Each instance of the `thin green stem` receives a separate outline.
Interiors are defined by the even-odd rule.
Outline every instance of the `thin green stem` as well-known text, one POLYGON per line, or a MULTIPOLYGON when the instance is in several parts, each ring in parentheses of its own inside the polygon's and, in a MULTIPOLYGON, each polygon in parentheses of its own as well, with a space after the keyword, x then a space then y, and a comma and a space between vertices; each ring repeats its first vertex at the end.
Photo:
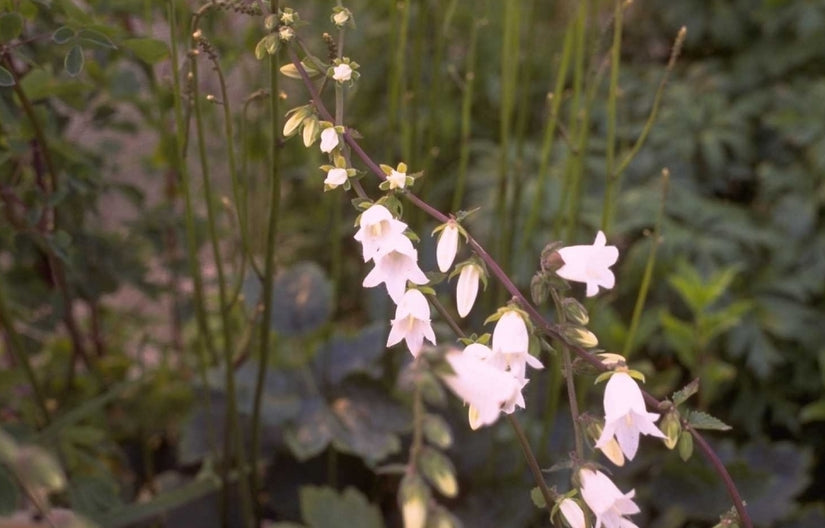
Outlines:
MULTIPOLYGON (((512 230, 510 226, 511 216, 508 212, 508 195, 511 191, 510 186, 510 175, 512 171, 510 159, 510 139, 515 101, 515 95, 518 77, 521 2, 502 2, 504 13, 503 49, 501 55, 501 102, 499 110, 499 163, 497 181, 496 204, 496 216, 498 240, 497 251, 500 259, 509 254, 512 230)), ((501 300, 503 291, 494 297, 501 300)))
POLYGON ((547 511, 549 515, 552 515, 553 510, 556 500, 556 495, 547 485, 539 465, 530 447, 529 442, 519 422, 513 414, 508 414, 507 419, 515 433, 523 453, 525 459, 536 483, 540 490, 545 501, 547 511))
POLYGON ((466 185, 467 173, 470 155, 470 148, 472 120, 472 105, 474 93, 476 60, 479 29, 486 21, 473 21, 466 59, 464 81, 462 88, 461 125, 459 164, 458 173, 452 201, 452 211, 458 211, 462 204, 466 185))
POLYGON ((623 356, 628 359, 633 349, 633 345, 640 321, 649 289, 651 284, 652 275, 655 265, 657 251, 660 244, 661 234, 665 208, 666 199, 669 186, 669 171, 665 168, 662 172, 662 193, 660 205, 653 233, 649 236, 651 243, 650 250, 648 255, 642 280, 634 307, 631 321, 623 349, 623 356))
POLYGON ((549 172, 549 162, 552 152, 559 113, 563 97, 563 91, 565 86, 570 65, 575 34, 575 26, 570 25, 566 31, 555 83, 549 102, 549 111, 548 122, 545 129, 540 158, 538 174, 533 200, 522 237, 522 246, 518 254, 523 256, 532 239, 533 233, 538 222, 540 212, 544 203, 545 188, 549 172))
MULTIPOLYGON (((254 397, 252 419, 252 449, 250 455, 253 479, 252 483, 253 491, 257 491, 260 487, 257 474, 257 459, 260 449, 262 400, 264 383, 272 349, 276 347, 278 343, 271 343, 272 333, 269 325, 273 307, 273 296, 272 287, 275 270, 275 252, 279 223, 281 195, 280 151, 279 138, 281 129, 279 123, 280 110, 279 97, 279 59, 277 55, 271 55, 269 61, 269 87, 271 151, 269 172, 270 184, 269 214, 266 239, 262 301, 263 305, 259 339, 259 362, 254 397)), ((270 12, 277 13, 279 8, 278 0, 270 0, 270 12)), ((260 508, 256 506, 256 519, 260 522, 260 508)))
MULTIPOLYGON (((193 18, 191 26, 191 36, 190 65, 192 101, 194 113, 198 155, 200 162, 204 200, 206 204, 207 230, 217 277, 220 321, 221 319, 223 361, 225 366, 225 387, 227 402, 225 417, 226 423, 224 435, 223 470, 222 479, 225 485, 222 495, 222 510, 224 514, 224 523, 228 524, 229 499, 231 490, 228 481, 233 452, 238 455, 236 460, 240 465, 245 459, 238 416, 233 355, 234 340, 227 286, 219 239, 215 206, 206 145, 199 81, 198 54, 195 53, 198 43, 194 36, 199 33, 198 24, 201 16, 211 4, 205 4, 193 18)), ((242 511, 247 524, 251 525, 253 514, 248 478, 240 479, 242 511)))
MULTIPOLYGON (((576 454, 579 460, 584 460, 584 444, 579 417, 578 400, 573 373, 570 352, 565 342, 561 340, 560 344, 566 388, 574 433, 576 454)), ((559 325, 564 325, 566 318, 561 299, 557 290, 552 289, 551 293, 554 303, 559 325)))
MULTIPOLYGON (((199 331, 200 341, 204 344, 211 360, 217 362, 217 358, 212 331, 208 321, 204 291, 203 279, 197 253, 199 245, 195 229, 195 216, 191 190, 189 170, 186 160, 188 125, 184 118, 181 85, 177 73, 172 75, 173 85, 173 98, 176 129, 175 168, 178 172, 185 205, 184 219, 189 270, 193 280, 195 313, 199 331)), ((172 72, 179 72, 177 36, 177 28, 175 6, 173 0, 167 0, 167 9, 169 24, 172 72)))
POLYGON ((659 108, 666 84, 678 58, 686 35, 686 28, 682 27, 677 35, 668 64, 655 94, 651 110, 640 135, 630 150, 624 157, 611 176, 616 179, 620 178, 622 174, 644 144, 651 129, 657 117, 659 108))
POLYGON ((615 0, 613 41, 611 51, 611 70, 607 106, 606 155, 606 189, 604 199, 601 226, 602 231, 608 234, 612 215, 616 178, 612 177, 614 170, 616 142, 616 106, 619 90, 618 84, 621 58, 621 46, 623 22, 623 15, 625 0, 615 0))

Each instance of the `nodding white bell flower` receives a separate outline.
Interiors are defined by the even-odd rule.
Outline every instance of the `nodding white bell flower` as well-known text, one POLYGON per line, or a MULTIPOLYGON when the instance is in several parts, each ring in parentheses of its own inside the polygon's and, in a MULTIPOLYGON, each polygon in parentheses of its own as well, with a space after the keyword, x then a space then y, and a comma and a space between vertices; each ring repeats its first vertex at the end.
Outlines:
POLYGON ((403 339, 412 355, 416 358, 421 349, 425 338, 432 344, 436 344, 435 336, 430 321, 430 309, 427 299, 419 290, 409 289, 404 294, 396 308, 395 318, 391 322, 392 326, 387 341, 387 347, 395 345, 403 339))
POLYGON ((393 245, 398 238, 408 238, 402 234, 407 228, 407 224, 394 218, 387 208, 379 204, 374 204, 362 214, 359 220, 360 227, 353 237, 362 244, 363 260, 366 262, 374 258, 384 245, 393 245))
POLYGON ((350 81, 352 78, 353 70, 350 64, 345 63, 341 63, 333 68, 333 79, 339 82, 343 82, 350 81))
POLYGON ((321 140, 320 145, 320 150, 325 153, 330 153, 335 148, 339 145, 339 138, 338 133, 334 127, 327 127, 321 132, 320 136, 321 140))
POLYGON ((667 437, 653 424, 659 418, 659 414, 647 412, 641 391, 635 380, 627 372, 616 372, 608 380, 604 395, 605 426, 596 444, 597 449, 605 447, 614 436, 625 456, 630 460, 634 458, 638 448, 640 434, 663 438, 667 437))
POLYGON ((557 251, 564 263, 555 273, 565 279, 586 284, 586 295, 590 297, 597 294, 600 286, 606 289, 611 289, 615 284, 615 276, 609 268, 618 260, 618 249, 614 246, 605 246, 606 240, 604 232, 598 231, 593 245, 578 245, 561 248, 557 251))
POLYGON ((481 275, 481 268, 476 264, 471 263, 462 267, 458 278, 456 292, 456 302, 458 314, 462 317, 466 317, 471 310, 477 297, 481 275))
POLYGON ((522 384, 509 373, 498 368, 482 359, 472 352, 454 350, 447 353, 446 358, 455 374, 442 375, 443 382, 459 397, 470 406, 469 416, 471 428, 475 430, 484 425, 489 425, 495 422, 503 409, 510 406, 521 397, 522 384))
POLYGON ((343 168, 331 168, 327 173, 327 175, 323 183, 332 189, 336 188, 346 182, 348 178, 348 174, 347 169, 343 168))
POLYGON ((586 503, 596 517, 594 528, 638 528, 638 526, 623 516, 639 513, 640 509, 632 499, 635 495, 635 489, 623 494, 616 485, 602 472, 583 467, 579 472, 581 484, 581 493, 586 503))
POLYGON ((568 498, 563 498, 558 504, 559 510, 560 510, 565 521, 570 528, 585 528, 587 527, 583 510, 575 500, 568 498))
POLYGON ((452 265, 458 249, 459 239, 459 230, 455 220, 451 220, 445 223, 438 240, 436 251, 437 261, 438 267, 441 272, 447 272, 452 265))
POLYGON ((399 235, 383 245, 379 251, 374 257, 375 266, 365 278, 362 284, 366 287, 373 287, 383 282, 394 303, 399 304, 406 289, 407 280, 418 285, 426 284, 429 280, 417 264, 417 252, 414 248, 411 241, 404 235, 399 235))
POLYGON ((497 363, 500 367, 513 373, 516 378, 522 381, 526 380, 526 364, 536 369, 542 369, 543 365, 540 361, 529 353, 529 336, 525 321, 522 316, 516 310, 509 310, 502 315, 495 326, 492 337, 492 348, 494 355, 490 360, 497 363))

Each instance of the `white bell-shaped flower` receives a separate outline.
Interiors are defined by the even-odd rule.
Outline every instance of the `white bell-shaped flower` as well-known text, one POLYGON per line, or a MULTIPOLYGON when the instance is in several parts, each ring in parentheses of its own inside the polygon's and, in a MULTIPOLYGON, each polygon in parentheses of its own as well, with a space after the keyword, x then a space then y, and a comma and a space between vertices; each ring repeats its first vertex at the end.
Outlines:
POLYGON ((362 284, 365 287, 374 287, 383 282, 394 303, 399 304, 406 289, 407 281, 420 285, 428 283, 428 279, 418 265, 417 259, 418 255, 411 242, 406 236, 400 235, 391 239, 388 243, 384 243, 379 251, 374 257, 375 266, 365 278, 362 284))
POLYGON ((540 361, 529 353, 529 336, 525 321, 520 313, 514 310, 509 310, 502 315, 495 326, 492 337, 492 348, 494 355, 491 361, 498 363, 500 367, 510 371, 518 379, 524 381, 526 377, 526 366, 528 365, 536 369, 542 369, 543 365, 540 361))
POLYGON ((459 230, 455 220, 451 220, 444 225, 440 233, 436 249, 437 263, 440 271, 446 273, 452 265, 458 249, 459 239, 459 230))
POLYGON ((455 350, 447 353, 446 359, 455 373, 442 376, 443 382, 459 397, 470 406, 470 424, 472 429, 477 429, 482 426, 494 423, 503 409, 510 406, 521 397, 522 384, 509 373, 493 366, 471 350, 462 352, 455 350))
POLYGON ((608 380, 604 395, 605 425, 601 435, 596 444, 596 448, 601 448, 608 444, 610 439, 615 438, 628 460, 633 460, 638 449, 640 433, 661 438, 666 437, 653 423, 659 418, 659 414, 647 412, 642 393, 636 381, 626 372, 616 372, 608 380))
POLYGON ((412 355, 416 358, 422 347, 425 337, 431 344, 435 345, 436 341, 430 319, 430 309, 427 299, 419 290, 409 289, 404 294, 396 309, 395 318, 391 322, 392 326, 387 341, 387 347, 395 345, 403 339, 412 355))
POLYGON ((400 220, 396 220, 387 208, 379 204, 375 204, 361 214, 359 221, 359 229, 353 237, 362 244, 362 252, 365 263, 373 258, 385 245, 393 245, 399 237, 406 238, 403 234, 408 225, 400 220))
POLYGON ((605 246, 606 240, 603 232, 599 230, 593 245, 578 245, 561 248, 557 251, 564 263, 556 272, 558 276, 571 281, 586 283, 586 295, 590 297, 596 295, 600 286, 610 290, 615 284, 615 276, 609 268, 618 260, 618 249, 614 246, 605 246))
POLYGON ((623 517, 640 512, 639 508, 632 499, 635 495, 635 489, 623 494, 619 489, 606 475, 599 471, 586 468, 582 468, 579 473, 581 484, 581 493, 586 503, 596 517, 594 528, 639 528, 634 523, 623 517))
POLYGON ((471 263, 461 267, 457 283, 456 296, 456 302, 458 314, 462 317, 466 317, 471 310, 477 297, 481 275, 481 268, 476 264, 471 263))
POLYGON ((325 153, 330 153, 335 148, 339 145, 339 137, 337 132, 334 127, 327 127, 321 132, 320 136, 321 140, 320 145, 320 150, 325 153))
POLYGON ((565 521, 570 528, 586 528, 587 526, 583 510, 575 500, 568 498, 563 498, 558 504, 559 509, 565 521))

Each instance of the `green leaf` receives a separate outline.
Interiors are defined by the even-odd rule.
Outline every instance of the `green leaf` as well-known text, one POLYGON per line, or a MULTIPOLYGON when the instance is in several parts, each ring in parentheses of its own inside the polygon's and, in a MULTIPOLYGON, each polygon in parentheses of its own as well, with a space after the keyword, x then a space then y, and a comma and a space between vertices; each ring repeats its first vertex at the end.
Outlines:
POLYGON ((731 427, 720 420, 702 411, 688 411, 687 415, 687 419, 691 426, 692 426, 696 429, 701 429, 725 431, 733 429, 731 427))
POLYGON ((530 496, 533 503, 537 508, 542 509, 546 508, 546 502, 543 493, 539 487, 533 487, 530 492, 530 496))
POLYGON ((692 396, 698 392, 699 386, 699 379, 697 378, 692 381, 687 385, 672 395, 671 399, 676 406, 680 405, 692 396))
POLYGON ((15 82, 14 78, 10 72, 6 69, 0 65, 0 87, 7 87, 14 86, 15 82))
POLYGON ((78 34, 79 38, 100 47, 110 49, 117 49, 117 47, 108 36, 98 31, 87 29, 82 29, 78 34))
POLYGON ((325 487, 305 486, 300 489, 299 495, 302 515, 305 522, 312 528, 339 528, 343 526, 351 526, 361 528, 380 528, 384 526, 379 509, 370 503, 356 488, 348 487, 340 494, 331 488, 325 487))
POLYGON ((86 476, 80 475, 73 477, 69 493, 72 507, 82 514, 86 514, 94 518, 123 504, 120 498, 117 483, 110 478, 95 476, 86 476))
POLYGON ((80 45, 74 45, 65 57, 64 64, 66 71, 70 76, 75 77, 82 71, 84 64, 84 56, 83 51, 80 45))
POLYGON ((125 48, 131 51, 141 60, 149 64, 154 64, 163 60, 169 56, 169 49, 165 42, 157 39, 149 38, 133 38, 122 41, 121 45, 125 48))
POLYGON ((67 26, 62 26, 55 31, 52 35, 52 39, 55 43, 60 44, 64 44, 75 37, 75 31, 71 28, 67 26))
POLYGON ((0 14, 0 43, 7 43, 15 39, 21 34, 23 27, 23 18, 17 13, 12 13, 0 14))
POLYGON ((313 361, 316 370, 321 378, 332 385, 338 385, 348 376, 355 374, 365 375, 374 379, 380 378, 383 371, 379 361, 386 349, 386 329, 384 323, 378 323, 362 329, 356 336, 334 335, 330 340, 321 346, 313 361))

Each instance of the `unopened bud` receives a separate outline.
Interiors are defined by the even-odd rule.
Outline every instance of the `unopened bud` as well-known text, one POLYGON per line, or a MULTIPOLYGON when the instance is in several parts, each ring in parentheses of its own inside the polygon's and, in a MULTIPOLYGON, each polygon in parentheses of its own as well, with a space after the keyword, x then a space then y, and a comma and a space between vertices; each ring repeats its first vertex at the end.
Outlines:
POLYGON ((203 35, 201 29, 197 29, 192 35, 193 40, 197 40, 196 41, 201 39, 203 35))
POLYGON ((265 19, 265 26, 266 30, 271 31, 278 25, 278 19, 277 15, 273 14, 269 14, 265 19))
POLYGON ((683 461, 687 461, 692 456, 693 450, 693 438, 690 432, 684 431, 679 435, 678 446, 678 450, 680 457, 683 461))
POLYGON ((547 271, 554 272, 564 264, 564 262, 561 256, 557 251, 559 249, 564 245, 560 242, 556 241, 557 242, 552 242, 546 245, 544 249, 542 250, 540 263, 542 271, 547 271))
POLYGON ((455 470, 450 460, 440 452, 432 448, 426 447, 421 450, 418 461, 418 467, 430 483, 443 495, 451 498, 456 496, 458 492, 458 486, 455 475, 455 470))
POLYGON ((598 346, 598 338, 591 332, 585 328, 573 326, 567 326, 562 333, 566 339, 575 344, 584 348, 592 348, 598 346))
POLYGON ((671 450, 675 448, 682 432, 682 428, 679 417, 678 412, 674 411, 666 413, 660 424, 660 428, 666 437, 664 440, 666 447, 671 450))
POLYGON ((449 448, 452 444, 453 440, 450 428, 446 421, 440 416, 433 414, 428 414, 424 416, 423 425, 423 432, 426 439, 432 444, 443 449, 449 448))
POLYGON ((562 300, 562 308, 568 321, 573 322, 579 325, 586 326, 589 321, 589 314, 582 304, 573 298, 566 298, 562 300))
POLYGON ((548 297, 550 289, 543 272, 539 271, 532 277, 530 286, 531 296, 534 304, 539 305, 543 304, 548 297))
POLYGON ((402 480, 399 489, 398 497, 404 524, 404 528, 425 528, 427 517, 427 505, 429 501, 430 493, 429 489, 421 477, 415 474, 409 473, 402 480))

